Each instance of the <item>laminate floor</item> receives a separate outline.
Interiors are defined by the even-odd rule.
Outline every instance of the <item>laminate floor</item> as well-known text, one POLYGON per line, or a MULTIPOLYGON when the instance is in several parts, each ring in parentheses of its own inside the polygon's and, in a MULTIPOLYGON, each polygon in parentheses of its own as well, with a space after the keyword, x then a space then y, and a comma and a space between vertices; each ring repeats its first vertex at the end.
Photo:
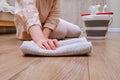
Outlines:
POLYGON ((22 41, 16 39, 16 38, 15 34, 10 34, 0 35, 0 80, 120 80, 120 37, 120 33, 108 33, 107 36, 108 37, 104 40, 91 40, 93 45, 93 48, 91 53, 90 56, 78 56, 60 57, 32 57, 30 56, 24 57, 19 47, 21 46, 22 41))

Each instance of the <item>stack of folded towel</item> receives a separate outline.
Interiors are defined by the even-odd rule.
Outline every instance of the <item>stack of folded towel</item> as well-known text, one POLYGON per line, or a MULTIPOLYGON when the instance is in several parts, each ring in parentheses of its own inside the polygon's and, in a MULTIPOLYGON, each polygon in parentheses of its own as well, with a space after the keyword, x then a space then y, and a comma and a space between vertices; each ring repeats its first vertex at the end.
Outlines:
POLYGON ((22 47, 20 47, 22 51, 24 54, 25 55, 29 54, 30 55, 46 56, 63 56, 78 55, 89 54, 90 53, 92 49, 92 45, 90 41, 89 43, 85 37, 81 37, 83 38, 76 38, 64 40, 59 41, 60 47, 55 50, 45 50, 40 48, 37 44, 32 41, 24 41, 21 46, 22 47))

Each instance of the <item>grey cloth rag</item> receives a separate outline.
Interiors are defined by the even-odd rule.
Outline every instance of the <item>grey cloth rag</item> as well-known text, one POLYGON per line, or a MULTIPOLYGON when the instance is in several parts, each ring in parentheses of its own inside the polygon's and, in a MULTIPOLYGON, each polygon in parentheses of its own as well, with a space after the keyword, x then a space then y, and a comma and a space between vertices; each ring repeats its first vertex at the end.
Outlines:
POLYGON ((40 48, 37 44, 32 41, 24 41, 20 47, 24 55, 28 55, 27 54, 31 55, 46 56, 63 56, 78 55, 89 54, 90 53, 92 49, 92 45, 90 41, 89 43, 85 37, 81 37, 83 38, 76 38, 64 40, 59 41, 60 47, 55 50, 45 50, 40 48))

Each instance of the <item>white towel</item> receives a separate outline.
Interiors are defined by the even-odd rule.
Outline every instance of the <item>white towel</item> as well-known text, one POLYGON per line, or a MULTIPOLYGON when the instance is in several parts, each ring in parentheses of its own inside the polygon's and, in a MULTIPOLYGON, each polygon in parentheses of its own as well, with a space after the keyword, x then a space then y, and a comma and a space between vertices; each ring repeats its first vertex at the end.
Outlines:
POLYGON ((55 50, 45 50, 40 48, 37 44, 32 41, 24 41, 21 46, 22 47, 20 47, 23 53, 23 54, 27 55, 26 54, 34 55, 43 56, 63 56, 78 55, 89 54, 91 52, 92 46, 91 42, 89 42, 85 39, 87 38, 81 37, 83 38, 76 38, 72 39, 64 40, 59 41, 60 45, 60 47, 55 50))

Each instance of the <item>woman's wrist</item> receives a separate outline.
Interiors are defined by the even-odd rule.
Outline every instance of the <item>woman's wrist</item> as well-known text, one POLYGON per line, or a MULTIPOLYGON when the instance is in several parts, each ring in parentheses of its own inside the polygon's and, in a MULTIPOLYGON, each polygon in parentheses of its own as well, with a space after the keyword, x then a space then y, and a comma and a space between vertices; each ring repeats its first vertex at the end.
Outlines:
POLYGON ((45 27, 43 30, 43 33, 46 38, 48 38, 52 31, 50 28, 45 27))

